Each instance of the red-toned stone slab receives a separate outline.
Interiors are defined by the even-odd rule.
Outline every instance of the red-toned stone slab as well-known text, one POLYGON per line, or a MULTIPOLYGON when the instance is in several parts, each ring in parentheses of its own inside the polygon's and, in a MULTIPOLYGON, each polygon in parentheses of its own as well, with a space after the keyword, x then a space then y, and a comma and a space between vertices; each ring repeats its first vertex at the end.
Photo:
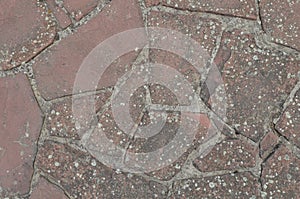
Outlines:
POLYGON ((76 20, 80 20, 80 19, 91 11, 99 4, 103 4, 107 1, 103 0, 64 0, 63 5, 64 3, 64 6, 68 11, 76 20))
POLYGON ((285 136, 296 145, 300 148, 300 90, 298 90, 292 102, 287 108, 282 115, 275 127, 281 134, 285 136))
POLYGON ((61 190, 56 186, 50 183, 45 179, 44 178, 40 178, 38 184, 34 187, 32 192, 30 196, 30 199, 67 199, 67 198, 62 190, 61 190))
POLYGON ((231 170, 233 171, 238 169, 243 168, 255 167, 256 161, 256 155, 258 152, 258 148, 244 141, 231 139, 223 141, 215 146, 205 157, 198 157, 194 162, 194 164, 200 171, 205 172, 215 171, 222 170, 231 170))
MULTIPOLYGON (((216 42, 221 33, 221 24, 218 20, 205 18, 195 14, 188 14, 186 15, 152 11, 148 17, 148 26, 155 27, 164 28, 178 31, 179 32, 190 37, 194 40, 198 42, 199 46, 201 46, 203 51, 203 56, 209 59, 213 51, 216 46, 216 42)), ((161 50, 155 49, 150 49, 150 53, 149 58, 151 63, 157 63, 166 65, 175 69, 184 76, 185 79, 189 81, 195 90, 199 86, 202 73, 206 67, 205 65, 201 65, 193 66, 189 62, 179 55, 169 52, 161 50), (194 67, 198 67, 199 71, 194 67)), ((180 43, 182 41, 178 41, 178 46, 185 45, 180 43)))
POLYGON ((149 88, 151 99, 151 103, 155 104, 168 105, 174 106, 178 105, 178 100, 172 91, 168 88, 163 85, 157 84, 151 84, 149 88))
POLYGON ((225 85, 228 105, 227 112, 228 123, 235 127, 237 131, 255 141, 257 141, 270 131, 271 126, 266 125, 272 123, 274 114, 280 110, 280 104, 283 104, 285 100, 297 82, 297 74, 299 70, 299 63, 294 55, 286 55, 283 52, 266 49, 260 49, 256 44, 253 35, 244 32, 240 30, 235 30, 228 32, 224 32, 217 57, 224 60, 224 64, 219 64, 225 85))
POLYGON ((39 3, 35 0, 30 0, 26 3, 16 0, 1 0, 0 5, 0 70, 7 70, 19 65, 23 62, 28 61, 38 53, 51 44, 54 39, 56 33, 54 20, 51 17, 43 3, 39 3))
POLYGON ((72 24, 71 20, 60 6, 56 4, 55 0, 47 0, 47 3, 49 8, 48 12, 53 13, 61 29, 63 29, 67 27, 72 24))
POLYGON ((219 14, 245 18, 252 19, 256 19, 256 13, 255 0, 242 1, 238 0, 228 0, 224 1, 214 0, 175 0, 171 1, 167 0, 145 0, 146 6, 164 5, 167 6, 172 7, 176 9, 190 10, 193 11, 200 11, 219 14))
POLYGON ((298 198, 300 194, 299 185, 300 187, 300 161, 290 150, 283 146, 281 146, 265 163, 263 166, 262 175, 262 183, 264 194, 267 198, 298 198))
MULTIPOLYGON (((210 122, 207 116, 203 114, 204 115, 200 115, 199 120, 200 118, 200 125, 194 141, 191 145, 186 151, 186 152, 181 155, 178 159, 171 164, 163 168, 147 173, 147 175, 154 177, 161 180, 170 180, 180 172, 183 166, 191 152, 196 149, 200 149, 203 150, 203 148, 201 148, 201 144, 203 144, 212 137, 216 135, 217 131, 213 127, 210 131, 208 128, 210 128, 210 122)), ((163 133, 167 133, 166 132, 168 128, 172 131, 171 127, 166 126, 166 128, 163 133)))
MULTIPOLYGON (((58 45, 51 47, 48 52, 39 57, 34 66, 33 66, 38 88, 45 99, 51 99, 63 96, 72 93, 73 86, 77 72, 83 60, 90 52, 94 48, 104 40, 117 33, 134 28, 142 27, 143 23, 138 3, 134 0, 126 1, 116 0, 118 1, 112 1, 101 13, 84 25, 79 28, 76 32, 60 42, 58 45)), ((106 71, 100 82, 102 88, 114 85, 120 76, 122 76, 131 65, 132 61, 136 58, 138 52, 133 52, 127 54, 116 60, 114 64, 106 71)))
POLYGON ((17 194, 24 194, 29 191, 31 176, 33 172, 33 161, 35 156, 36 144, 42 124, 42 115, 30 86, 29 82, 25 75, 20 74, 14 77, 8 77, 0 78, 0 137, 1 135, 0 144, 0 189, 1 187, 0 197, 4 197, 5 195, 10 196, 17 194))
MULTIPOLYGON (((62 99, 56 101, 51 104, 49 111, 46 115, 45 120, 45 126, 50 136, 64 137, 67 138, 80 139, 81 132, 85 132, 90 126, 92 121, 87 121, 87 125, 82 127, 76 126, 76 118, 74 118, 74 113, 72 107, 72 100, 71 96, 66 98, 62 99)), ((95 95, 95 112, 101 111, 103 106, 112 94, 108 89, 104 91, 100 91, 100 93, 95 95)), ((85 96, 76 96, 74 98, 74 102, 76 101, 81 104, 86 104, 90 98, 85 96)), ((91 117, 87 116, 87 117, 83 119, 88 119, 91 117)), ((84 108, 80 106, 76 108, 84 108)))
MULTIPOLYGON (((212 55, 211 54, 216 45, 216 38, 220 35, 221 29, 221 24, 218 20, 206 18, 200 16, 196 14, 185 14, 187 15, 179 14, 175 14, 164 12, 151 11, 148 16, 148 26, 153 27, 158 27, 176 30, 190 37, 198 42, 203 48, 203 49, 207 51, 208 55, 212 55)), ((177 64, 178 68, 180 64, 177 64)), ((184 61, 182 60, 180 63, 184 61)), ((167 59, 169 58, 164 58, 167 59)))
POLYGON ((273 37, 273 41, 277 43, 285 45, 300 50, 300 12, 299 14, 300 6, 300 2, 296 0, 273 0, 275 1, 262 0, 260 3, 261 18, 263 27, 266 32, 273 37))
POLYGON ((275 149, 274 148, 278 142, 279 140, 278 136, 274 133, 273 132, 269 132, 262 140, 260 143, 260 155, 262 158, 266 158, 267 155, 270 154, 271 151, 275 149))
POLYGON ((258 180, 254 176, 247 172, 245 173, 238 173, 230 174, 219 176, 209 177, 198 179, 193 179, 193 178, 176 182, 175 183, 173 190, 172 198, 176 199, 191 198, 218 198, 216 199, 225 198, 257 198, 259 195, 259 185, 258 180))
POLYGON ((115 171, 105 166, 91 157, 89 154, 73 149, 65 145, 58 144, 51 142, 46 142, 43 147, 39 151, 37 162, 37 166, 53 178, 73 197, 81 198, 159 198, 165 198, 167 193, 167 188, 158 183, 141 178, 132 174, 115 171))
MULTIPOLYGON (((178 111, 158 112, 158 111, 154 113, 158 115, 152 115, 153 111, 145 109, 146 103, 146 91, 144 87, 139 87, 131 96, 129 103, 129 115, 125 118, 131 117, 133 122, 140 128, 149 124, 149 119, 151 119, 153 123, 151 124, 158 124, 164 121, 162 118, 166 117, 165 123, 162 123, 161 129, 155 128, 151 131, 152 135, 145 134, 146 137, 141 137, 137 136, 136 128, 130 128, 130 131, 124 130, 112 112, 112 108, 111 106, 98 117, 100 128, 105 134, 104 136, 115 145, 126 151, 139 154, 140 153, 148 153, 153 152, 157 153, 157 159, 160 158, 165 146, 173 140, 180 126, 181 115, 178 111)), ((216 131, 207 131, 210 126, 210 122, 206 115, 199 115, 200 125, 195 136, 194 142, 188 147, 184 154, 179 154, 177 159, 171 164, 165 167, 146 174, 162 180, 169 180, 179 172, 190 152, 211 137, 215 135, 216 131), (208 135, 208 133, 212 133, 214 135, 208 135)), ((178 103, 170 91, 164 87, 156 85, 149 85, 150 92, 149 92, 152 103, 157 103, 161 105, 167 104, 170 105, 178 103)), ((97 154, 101 151, 105 151, 105 149, 101 148, 103 140, 103 135, 99 135, 99 132, 94 132, 90 138, 87 146, 93 146, 94 153, 97 154)), ((181 143, 176 142, 174 146, 174 151, 181 143)))

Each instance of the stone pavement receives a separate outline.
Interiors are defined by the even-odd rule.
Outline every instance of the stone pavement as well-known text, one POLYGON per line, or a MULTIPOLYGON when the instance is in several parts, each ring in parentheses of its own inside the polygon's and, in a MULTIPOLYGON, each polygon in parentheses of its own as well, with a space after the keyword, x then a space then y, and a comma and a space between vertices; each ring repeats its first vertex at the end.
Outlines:
MULTIPOLYGON (((0 180, 0 198, 58 199, 63 198, 192 198, 300 198, 300 0, 294 0, 156 0, 36 0, 20 1, 16 0, 0 0, 0 180), (209 57, 208 66, 215 64, 221 76, 224 92, 222 97, 218 97, 218 87, 211 88, 206 80, 212 77, 212 82, 217 82, 214 75, 209 76, 210 72, 199 74, 190 62, 177 54, 159 49, 139 48, 117 58, 102 75, 95 94, 91 89, 74 93, 74 83, 84 60, 96 46, 110 37, 123 31, 143 27, 147 30, 151 27, 172 29, 189 36, 200 44, 209 57), (197 92, 209 112, 189 115, 176 110, 169 110, 162 114, 152 115, 147 109, 150 103, 173 108, 182 104, 170 88, 157 84, 147 84, 131 93, 128 112, 137 126, 147 126, 155 116, 157 120, 165 118, 166 122, 159 133, 146 139, 135 134, 128 135, 120 129, 114 117, 113 98, 121 87, 119 80, 140 65, 148 62, 164 64, 174 68, 181 73, 197 92), (125 155, 135 153, 146 154, 157 150, 157 162, 163 158, 164 152, 162 148, 173 140, 185 117, 192 117, 201 124, 191 142, 177 159, 162 167, 143 172, 126 171, 106 164, 97 153, 92 153, 84 140, 86 133, 101 127, 110 142, 126 151, 125 155), (89 122, 90 115, 84 115, 82 119, 87 125, 79 126, 74 115, 74 103, 80 103, 78 109, 84 113, 90 101, 90 96, 94 97, 96 117, 89 122), (226 116, 220 116, 213 105, 214 97, 226 106, 226 116), (218 121, 211 121, 210 114, 217 114, 218 121)), ((97 147, 103 138, 92 133, 88 140, 97 147)), ((163 80, 177 83, 170 73, 160 72, 163 80)))

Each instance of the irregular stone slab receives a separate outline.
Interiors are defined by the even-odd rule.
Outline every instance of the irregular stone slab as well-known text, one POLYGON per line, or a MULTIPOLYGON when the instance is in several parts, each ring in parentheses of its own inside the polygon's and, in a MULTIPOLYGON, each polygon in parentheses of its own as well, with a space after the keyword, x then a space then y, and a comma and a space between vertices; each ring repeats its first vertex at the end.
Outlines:
POLYGON ((262 173, 262 183, 264 194, 267 198, 278 198, 282 197, 289 198, 296 198, 299 196, 300 192, 299 188, 300 184, 300 161, 289 149, 284 146, 279 147, 273 155, 264 163, 262 173))
POLYGON ((230 16, 246 18, 255 20, 257 16, 256 15, 256 11, 255 0, 242 1, 238 0, 228 0, 224 1, 214 0, 200 0, 202 1, 194 0, 175 0, 171 1, 167 0, 145 0, 146 6, 150 6, 159 5, 159 4, 175 8, 175 9, 195 11, 199 11, 213 13, 230 16))
POLYGON ((76 150, 68 146, 51 142, 45 142, 43 148, 40 149, 37 159, 37 163, 38 167, 53 178, 73 197, 92 198, 166 198, 167 192, 167 188, 160 184, 129 173, 122 173, 107 167, 97 161, 87 153, 76 150))
MULTIPOLYGON (((115 145, 129 152, 138 154, 143 153, 147 154, 152 152, 156 154, 155 159, 156 157, 158 162, 162 156, 161 155, 164 151, 166 145, 173 141, 175 136, 178 131, 180 124, 180 113, 174 112, 168 112, 166 117, 166 121, 161 130, 156 132, 157 128, 153 130, 155 135, 147 137, 148 138, 133 137, 134 133, 130 132, 123 131, 117 124, 114 118, 110 108, 99 116, 99 123, 107 138, 111 142, 115 145)), ((150 163, 157 167, 152 171, 147 172, 147 175, 154 177, 161 180, 169 180, 173 177, 178 173, 185 162, 188 156, 191 152, 216 134, 216 130, 208 130, 210 127, 210 122, 206 115, 202 114, 199 118, 200 125, 199 126, 194 140, 189 147, 183 146, 187 148, 183 154, 179 154, 176 160, 171 164, 165 166, 161 168, 153 162, 150 163)), ((103 154, 106 148, 101 148, 101 143, 103 143, 103 137, 94 132, 90 138, 88 145, 99 146, 93 150, 101 150, 103 154)), ((174 147, 173 145, 174 150, 182 144, 180 143, 175 143, 174 147)), ((139 127, 143 127, 144 124, 143 121, 139 123, 139 127)), ((148 115, 145 113, 144 117, 148 115)))
MULTIPOLYGON (((185 15, 181 14, 175 14, 163 12, 151 11, 148 16, 148 27, 154 27, 165 28, 178 31, 185 35, 189 36, 201 45, 207 57, 211 56, 213 51, 215 48, 217 39, 221 34, 221 24, 218 20, 205 18, 195 14, 189 14, 185 15)), ((202 74, 194 67, 199 67, 202 73, 206 66, 193 66, 180 56, 166 51, 154 49, 150 49, 149 60, 153 63, 157 63, 166 65, 175 69, 188 81, 195 91, 199 87, 201 76, 202 74)), ((147 174, 162 180, 169 180, 177 174, 181 169, 191 151, 207 140, 215 135, 217 131, 215 130, 208 131, 210 125, 210 121, 205 114, 200 114, 194 117, 199 117, 200 125, 199 129, 194 141, 189 149, 170 165, 147 174)), ((172 90, 170 90, 162 85, 151 85, 150 88, 151 101, 155 104, 174 106, 179 104, 184 105, 178 102, 172 90)), ((179 125, 175 122, 168 127, 167 124, 163 135, 172 135, 172 132, 178 130, 179 125), (165 131, 169 129, 172 131, 165 131)), ((180 112, 178 116, 169 114, 170 118, 180 118, 180 112)), ((141 143, 136 146, 151 146, 150 145, 141 143)), ((169 74, 165 74, 166 82, 168 81, 169 74)), ((174 136, 167 136, 168 140, 172 140, 174 136)), ((158 143, 165 139, 157 139, 158 143)), ((157 145, 158 148, 165 145, 157 145)), ((180 40, 177 45, 181 45, 180 40)))
MULTIPOLYGON (((200 16, 196 14, 185 14, 187 15, 179 14, 175 14, 164 12, 151 11, 148 16, 148 26, 153 27, 158 27, 165 28, 178 31, 190 37, 200 43, 200 44, 207 52, 210 56, 212 52, 216 46, 216 42, 217 38, 221 33, 221 24, 218 20, 206 18, 200 16)), ((168 56, 172 55, 170 52, 168 56)), ((180 63, 184 61, 182 59, 180 63)), ((167 57, 164 59, 168 59, 167 57)))
MULTIPOLYGON (((37 85, 43 97, 48 100, 71 94, 73 90, 73 86, 77 72, 83 60, 91 51, 94 48, 103 41, 113 35, 129 29, 142 27, 143 23, 141 14, 138 3, 134 0, 126 1, 117 0, 112 2, 94 18, 90 20, 87 24, 81 26, 74 34, 70 35, 56 45, 51 47, 47 52, 39 56, 33 67, 37 82, 37 85)), ((137 52, 133 52, 125 55, 115 61, 109 68, 102 77, 100 83, 101 87, 106 87, 114 85, 117 81, 119 77, 123 75, 130 67, 132 62, 137 57, 137 52)))
POLYGON ((281 134, 285 136, 292 142, 300 148, 300 90, 298 90, 292 102, 291 103, 283 113, 280 119, 277 123, 275 127, 281 134))
MULTIPOLYGON (((111 155, 109 147, 104 148, 103 141, 105 135, 107 142, 111 142, 113 145, 123 149, 123 153, 127 152, 137 156, 142 153, 147 154, 152 158, 149 162, 148 167, 151 163, 151 169, 145 169, 148 175, 155 177, 162 180, 168 180, 175 176, 180 170, 189 154, 194 149, 207 140, 215 135, 217 131, 208 130, 210 127, 210 121, 205 114, 199 115, 193 115, 199 120, 200 124, 197 128, 195 135, 189 146, 183 146, 187 148, 183 153, 178 155, 171 165, 171 162, 161 168, 157 163, 162 156, 166 146, 172 142, 178 132, 182 115, 177 111, 153 111, 144 108, 148 105, 146 98, 147 93, 145 87, 140 87, 134 91, 136 92, 130 93, 129 112, 119 120, 118 117, 121 113, 112 112, 112 106, 119 105, 114 103, 98 116, 99 124, 99 128, 103 133, 98 131, 93 132, 87 145, 89 149, 91 149, 95 156, 100 158, 104 157, 106 152, 111 155), (127 129, 129 123, 137 126, 127 129), (126 121, 131 117, 132 121, 126 121), (149 170, 154 171, 149 173, 149 170)), ((178 102, 173 93, 168 89, 160 85, 154 84, 149 85, 149 97, 154 104, 165 105, 176 105, 178 102)), ((179 141, 172 146, 174 151, 183 143, 179 141)), ((123 105, 121 111, 124 112, 127 106, 123 105)), ((120 104, 127 103, 126 100, 120 104)), ((123 100, 125 97, 119 96, 123 100)), ((140 160, 138 164, 142 164, 140 160)))
POLYGON ((41 51, 52 43, 56 33, 54 20, 51 17, 45 5, 35 0, 31 0, 26 3, 16 0, 1 0, 0 5, 0 70, 6 70, 17 66, 24 62, 28 61, 41 51))
POLYGON ((103 4, 107 1, 103 0, 64 0, 63 3, 64 6, 72 16, 73 17, 78 21, 79 20, 84 16, 94 9, 98 4, 103 4))
MULTIPOLYGON (((191 147, 186 150, 186 152, 181 155, 178 159, 171 164, 163 168, 147 173, 147 175, 157 178, 157 179, 166 181, 171 179, 179 173, 184 165, 188 157, 195 149, 199 149, 203 150, 203 148, 201 148, 201 144, 203 144, 207 141, 212 137, 216 135, 217 131, 217 130, 213 128, 211 130, 207 130, 211 127, 210 121, 207 116, 203 114, 204 115, 200 115, 200 120, 199 118, 200 124, 199 129, 194 141, 191 145, 191 147)), ((208 150, 210 149, 205 149, 208 150)), ((158 156, 159 158, 159 153, 158 156)))
POLYGON ((274 149, 274 148, 278 143, 279 139, 277 135, 275 133, 271 132, 269 132, 262 140, 260 143, 260 155, 263 159, 267 157, 267 155, 271 153, 274 149))
POLYGON ((62 6, 57 5, 55 0, 48 0, 46 1, 49 8, 48 12, 53 13, 57 21, 59 26, 61 29, 65 29, 67 27, 72 24, 71 20, 64 11, 61 7, 62 6))
POLYGON ((56 186, 50 183, 45 179, 44 178, 40 178, 38 184, 34 187, 32 192, 30 196, 30 199, 42 199, 40 198, 47 199, 67 199, 67 196, 65 196, 64 192, 61 190, 56 186))
POLYGON ((272 40, 277 43, 281 44, 300 50, 300 12, 299 14, 300 6, 300 2, 297 0, 276 0, 272 1, 264 0, 260 0, 260 8, 262 24, 264 29, 268 35, 272 36, 272 40))
MULTIPOLYGON (((74 118, 72 106, 72 97, 65 97, 67 98, 60 99, 56 101, 51 103, 49 111, 46 115, 45 120, 45 127, 50 136, 64 137, 65 138, 80 139, 81 132, 84 132, 88 130, 91 121, 86 121, 89 125, 80 127, 76 125, 76 118, 74 118)), ((107 101, 112 94, 110 90, 104 90, 95 95, 95 112, 101 111, 103 106, 107 101)), ((85 96, 76 96, 74 101, 74 103, 77 99, 78 103, 82 103, 86 104, 86 102, 89 98, 85 96)), ((83 119, 89 119, 88 115, 87 117, 83 119)), ((83 107, 80 108, 84 109, 83 107)))
POLYGON ((33 173, 33 163, 36 151, 36 144, 42 124, 42 115, 31 88, 28 80, 25 75, 19 74, 14 77, 4 77, 0 78, 0 137, 1 135, 0 144, 0 188, 3 192, 0 192, 0 197, 17 195, 18 194, 24 194, 28 192, 30 187, 31 176, 33 173))
POLYGON ((256 155, 258 152, 258 147, 252 145, 244 141, 232 139, 228 139, 223 141, 215 146, 205 157, 198 157, 194 162, 194 164, 200 171, 205 172, 224 170, 230 170, 234 171, 241 168, 246 168, 255 167, 256 163, 256 155))
MULTIPOLYGON (((213 51, 216 47, 217 43, 217 39, 221 34, 221 23, 217 20, 214 19, 204 18, 196 14, 187 14, 187 15, 153 11, 149 13, 148 20, 148 26, 152 27, 167 28, 165 29, 175 30, 181 33, 190 37, 194 40, 198 42, 199 46, 201 46, 203 51, 203 57, 207 57, 207 61, 211 58, 213 51)), ((194 66, 185 59, 179 55, 173 53, 158 49, 150 49, 149 57, 150 63, 157 63, 166 65, 175 69, 184 76, 185 79, 188 80, 191 85, 196 90, 198 89, 201 81, 206 69, 206 65, 198 65, 194 66)), ((180 47, 182 45, 179 40, 176 44, 180 47)), ((200 59, 196 61, 200 61, 200 59)))
POLYGON ((172 198, 176 199, 187 198, 194 198, 195 196, 198 198, 255 198, 259 197, 259 186, 258 179, 251 174, 247 172, 243 173, 236 173, 219 176, 207 177, 199 179, 195 179, 193 178, 176 182, 173 189, 172 198))
POLYGON ((280 106, 285 100, 297 82, 297 74, 299 70, 299 62, 294 55, 288 55, 282 52, 268 49, 262 49, 257 46, 255 42, 254 35, 246 33, 241 30, 235 30, 223 33, 221 43, 217 57, 218 60, 224 60, 218 66, 222 72, 227 98, 228 107, 227 108, 227 115, 228 123, 235 127, 237 131, 255 141, 257 141, 267 133, 271 131, 271 126, 267 125, 272 123, 274 114, 281 110, 280 106))

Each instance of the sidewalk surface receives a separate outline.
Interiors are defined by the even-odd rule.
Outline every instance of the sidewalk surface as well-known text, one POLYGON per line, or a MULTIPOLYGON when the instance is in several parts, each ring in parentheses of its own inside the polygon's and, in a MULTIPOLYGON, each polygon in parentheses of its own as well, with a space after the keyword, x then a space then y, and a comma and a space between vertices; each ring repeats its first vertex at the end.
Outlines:
POLYGON ((0 0, 0 198, 60 199, 64 198, 120 198, 125 199, 174 198, 286 198, 293 199, 300 198, 300 0, 107 0, 0 0), (92 52, 99 52, 93 58, 100 63, 105 63, 127 44, 139 42, 138 34, 123 40, 112 39, 103 51, 91 51, 99 44, 121 32, 137 28, 145 28, 141 37, 146 36, 151 27, 170 29, 187 36, 197 42, 206 53, 207 62, 205 66, 194 65, 182 56, 193 57, 194 52, 180 47, 187 45, 182 38, 169 40, 168 46, 179 45, 173 53, 162 49, 153 49, 143 46, 126 53, 114 60, 99 79, 97 71, 88 71, 82 80, 78 76, 83 63, 92 52), (146 63, 164 64, 165 69, 156 70, 153 77, 177 86, 173 90, 167 86, 151 82, 129 93, 130 86, 138 82, 134 80, 129 83, 130 78, 138 78, 138 73, 133 72, 146 63), (177 81, 169 67, 176 69, 190 86, 201 101, 202 111, 192 108, 185 112, 177 107, 185 107, 177 97, 178 93, 186 98, 180 90, 181 82, 177 81), (96 92, 89 90, 75 90, 76 81, 97 82, 96 92), (152 121, 164 121, 160 132, 145 131, 152 121), (182 127, 186 118, 200 125, 195 128, 182 127), (127 132, 118 124, 127 125, 128 118, 136 124, 127 132), (186 140, 190 135, 190 130, 196 130, 190 144, 186 140), (122 100, 128 96, 128 107, 122 108, 122 100), (94 111, 92 115, 89 106, 93 101, 94 111), (214 65, 217 69, 214 74, 209 68, 214 65), (154 154, 150 162, 146 154, 154 154), (167 154, 178 157, 168 160, 167 154), (117 156, 119 149, 125 153, 117 156), (183 148, 187 148, 183 153, 178 152, 183 148), (148 107, 160 109, 152 111, 148 107), (136 131, 144 126, 144 131, 136 131), (110 53, 102 54, 107 49, 110 53), (182 134, 182 139, 176 139, 182 134), (139 160, 142 166, 137 166, 139 160))

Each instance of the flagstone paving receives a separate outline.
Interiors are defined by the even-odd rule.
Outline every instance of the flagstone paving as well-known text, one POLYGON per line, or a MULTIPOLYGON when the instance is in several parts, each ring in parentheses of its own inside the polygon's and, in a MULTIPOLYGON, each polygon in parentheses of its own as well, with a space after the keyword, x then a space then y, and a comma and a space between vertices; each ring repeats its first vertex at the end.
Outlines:
MULTIPOLYGON (((187 0, 31 0, 25 3, 17 0, 1 0, 0 5, 0 188, 0 198, 28 198, 32 199, 47 198, 63 199, 70 198, 120 198, 124 199, 141 198, 253 198, 300 198, 300 46, 299 42, 300 26, 300 2, 296 0, 273 1, 261 0, 207 0, 201 1, 187 0), (86 58, 95 58, 94 65, 105 63, 121 49, 125 43, 138 46, 114 60, 105 71, 98 82, 96 88, 84 87, 82 91, 75 87, 79 72, 91 61, 86 58), (141 27, 139 34, 132 35, 125 41, 114 39, 115 43, 105 44, 110 51, 102 60, 97 59, 95 47, 118 33, 141 27), (200 45, 205 55, 193 56, 196 51, 192 42, 165 34, 160 38, 151 32, 152 28, 171 29, 173 34, 179 32, 191 38, 200 45), (140 41, 147 36, 151 38, 147 46, 140 41), (192 103, 195 96, 199 99, 200 108, 192 103), (164 48, 155 48, 158 42, 165 44, 164 48), (194 95, 185 94, 186 89, 191 89, 194 95), (151 68, 148 63, 156 64, 151 68), (198 60, 205 58, 204 63, 198 60), (155 66, 163 67, 158 70, 155 66), (175 50, 171 48, 175 44, 175 50)), ((84 84, 96 81, 99 75, 96 68, 87 72, 88 76, 80 79, 84 84)))

